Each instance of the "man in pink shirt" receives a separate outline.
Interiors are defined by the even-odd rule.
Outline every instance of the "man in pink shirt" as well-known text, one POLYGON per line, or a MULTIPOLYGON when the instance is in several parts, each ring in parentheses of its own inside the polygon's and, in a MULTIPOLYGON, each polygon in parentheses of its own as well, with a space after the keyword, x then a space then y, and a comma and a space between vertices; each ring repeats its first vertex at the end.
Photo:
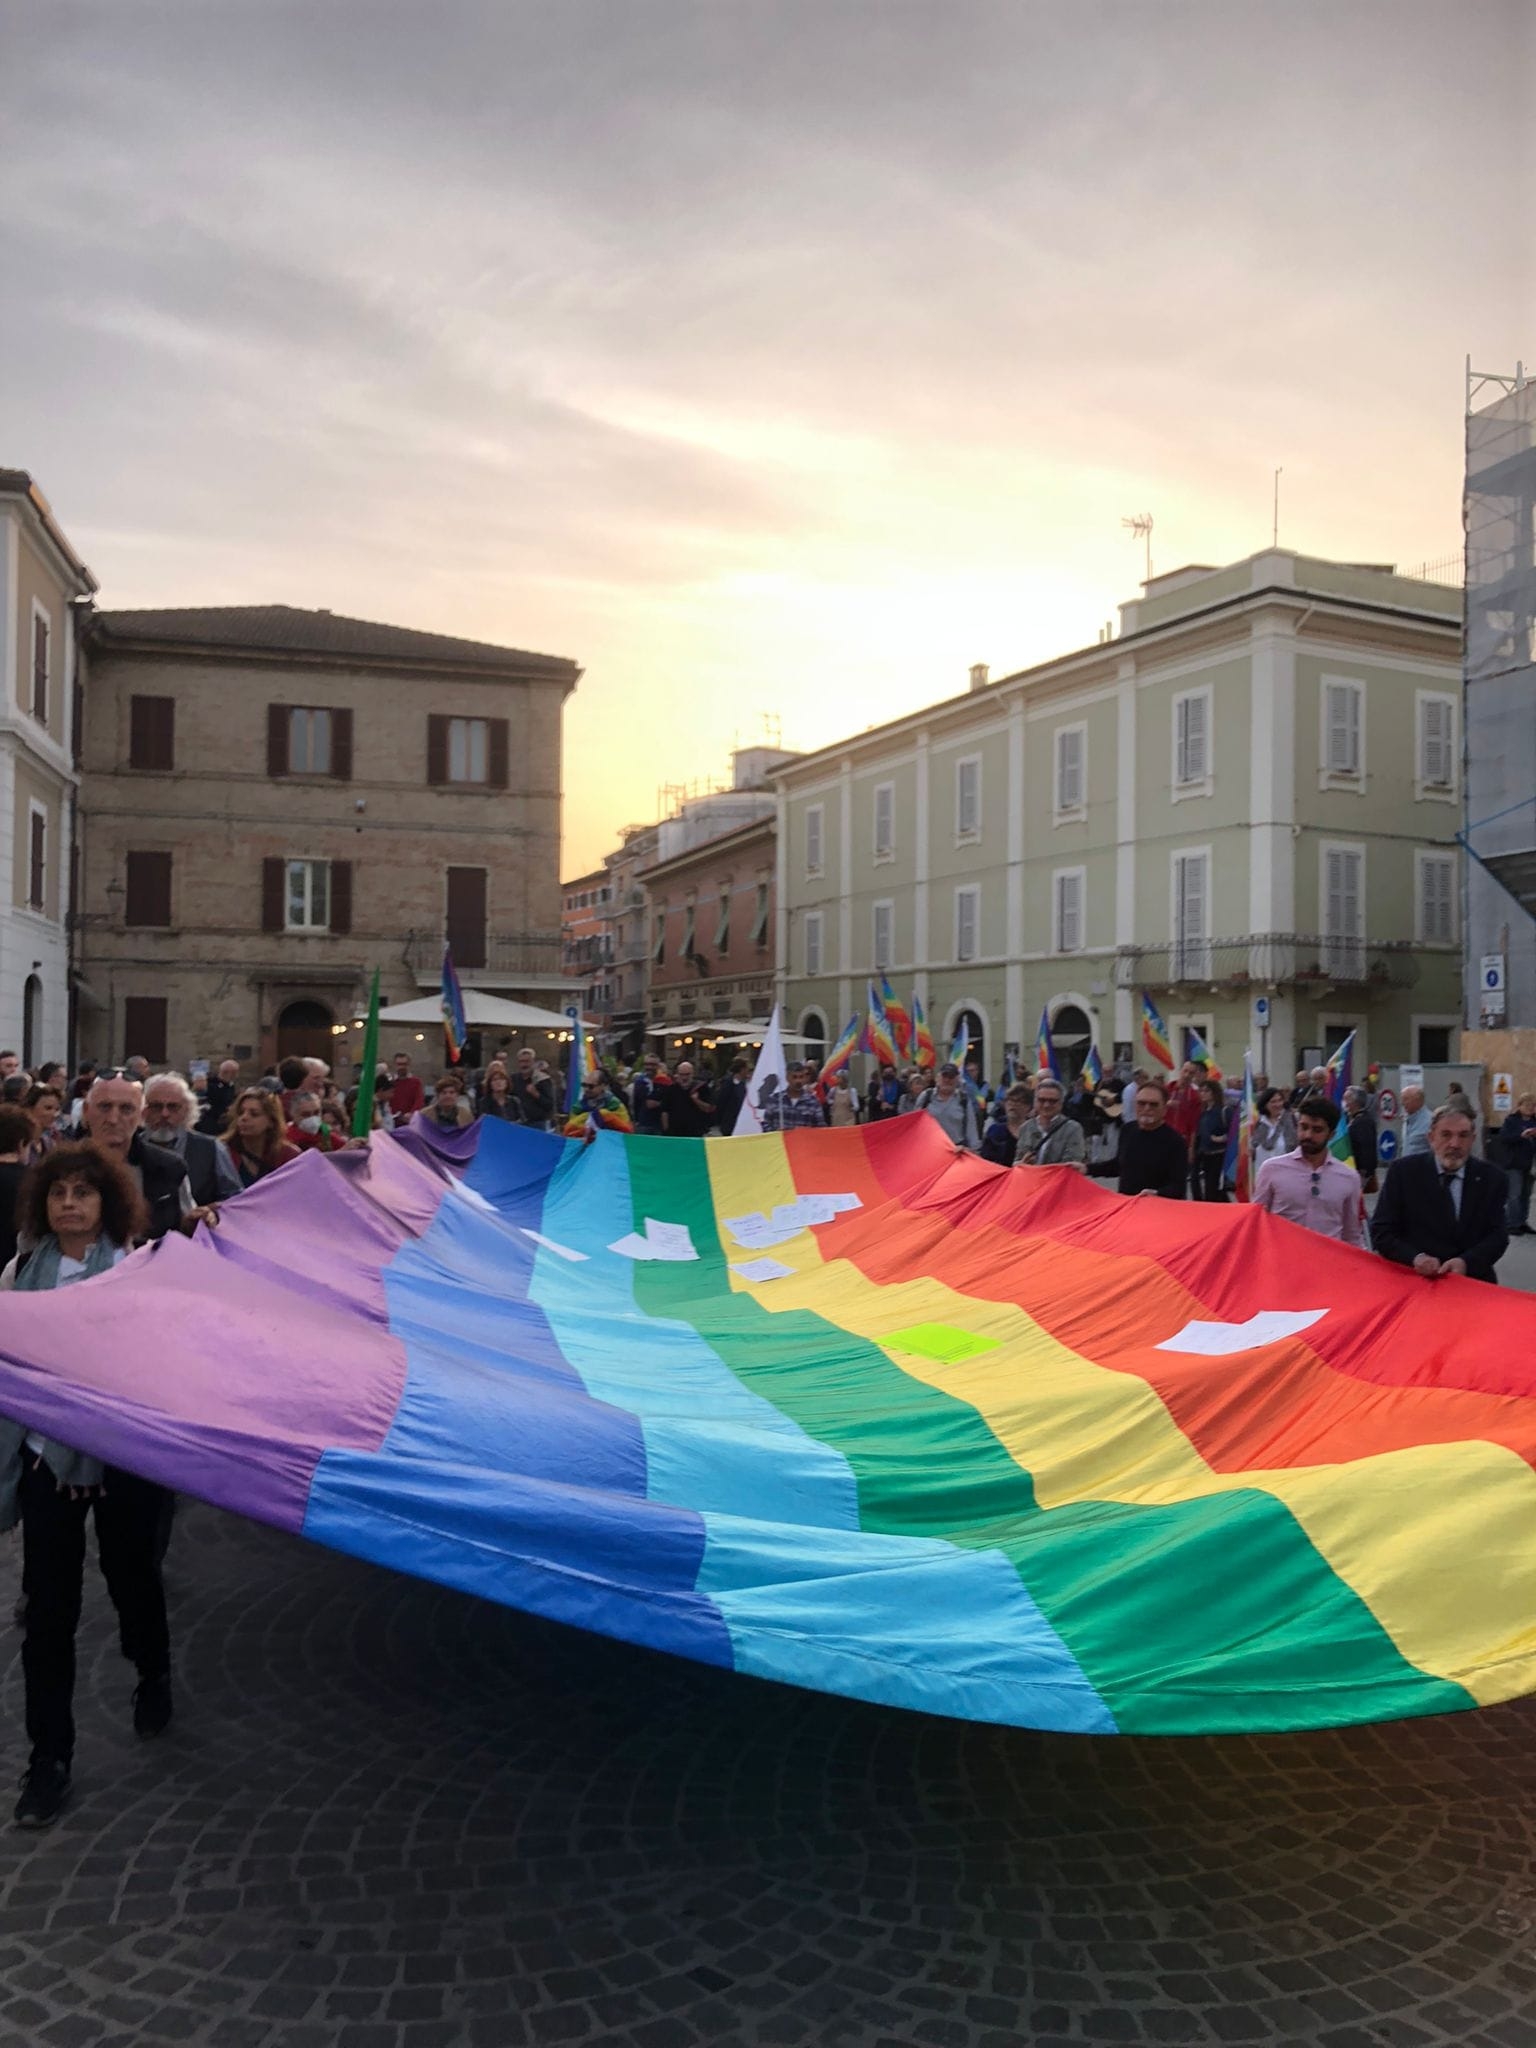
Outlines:
POLYGON ((1256 1205, 1312 1231, 1356 1246, 1365 1244, 1361 1184, 1358 1173, 1330 1154, 1330 1143, 1341 1116, 1339 1108, 1322 1095, 1306 1097, 1297 1110, 1298 1147, 1266 1161, 1258 1172, 1253 1199, 1256 1205))

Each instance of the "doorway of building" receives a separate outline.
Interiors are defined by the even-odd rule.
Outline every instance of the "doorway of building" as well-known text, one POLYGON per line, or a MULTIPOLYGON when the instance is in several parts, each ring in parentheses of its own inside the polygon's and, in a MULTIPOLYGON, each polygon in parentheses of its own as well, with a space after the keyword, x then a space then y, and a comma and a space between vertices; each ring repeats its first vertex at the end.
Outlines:
POLYGON ((1058 1007, 1051 1021, 1051 1037, 1058 1068, 1064 1081, 1070 1085, 1082 1070, 1092 1043, 1092 1021, 1079 1005, 1067 1003, 1058 1007))
POLYGON ((316 1058, 330 1062, 336 1049, 332 1029, 335 1019, 329 1008, 317 1001, 299 1000, 288 1004, 280 1011, 277 1022, 276 1058, 280 1061, 288 1057, 316 1058))
MULTIPOLYGON (((973 1009, 964 1008, 955 1020, 951 1043, 956 1045, 963 1036, 966 1042, 965 1063, 977 1062, 982 1079, 987 1077, 985 1029, 981 1018, 973 1009)), ((940 1045, 938 1055, 941 1063, 948 1062, 952 1048, 940 1045)))

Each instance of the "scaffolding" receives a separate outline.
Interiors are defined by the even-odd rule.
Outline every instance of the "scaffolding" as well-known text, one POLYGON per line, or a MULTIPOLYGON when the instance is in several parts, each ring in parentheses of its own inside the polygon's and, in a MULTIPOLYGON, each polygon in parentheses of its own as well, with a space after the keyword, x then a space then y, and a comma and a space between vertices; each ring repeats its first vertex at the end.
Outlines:
POLYGON ((1468 359, 1466 401, 1464 735, 1466 825, 1461 839, 1469 855, 1467 892, 1467 1023, 1474 1027, 1486 1020, 1481 962, 1487 956, 1506 955, 1507 1015, 1497 1021, 1536 1025, 1536 781, 1536 380, 1518 363, 1513 376, 1475 371, 1468 359))

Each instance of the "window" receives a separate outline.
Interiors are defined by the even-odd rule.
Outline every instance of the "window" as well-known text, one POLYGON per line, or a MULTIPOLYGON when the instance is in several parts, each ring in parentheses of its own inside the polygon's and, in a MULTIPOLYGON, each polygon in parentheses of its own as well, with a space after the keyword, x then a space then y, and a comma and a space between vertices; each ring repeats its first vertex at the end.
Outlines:
POLYGON ((125 863, 125 924, 130 927, 167 928, 172 924, 171 902, 172 855, 165 851, 128 851, 125 863))
POLYGON ((1456 781, 1456 701, 1453 696, 1421 691, 1416 694, 1417 732, 1417 795, 1454 796, 1456 781))
POLYGON ((1174 980, 1208 979, 1211 970, 1210 937, 1210 856, 1207 850, 1176 852, 1172 857, 1172 976, 1174 980))
POLYGON ((47 813, 40 805, 34 804, 30 808, 29 827, 29 852, 27 906, 34 911, 44 912, 46 897, 47 813))
POLYGON ((684 905, 684 924, 682 952, 684 958, 690 960, 695 956, 696 903, 691 900, 684 905))
POLYGON ((446 941, 457 969, 480 969, 488 964, 487 931, 487 870, 483 867, 449 866, 445 878, 445 913, 446 941))
POLYGON ((268 772, 270 776, 309 775, 349 780, 352 773, 352 712, 347 708, 268 704, 268 772))
POLYGON ((168 697, 134 695, 130 701, 129 767, 136 770, 170 772, 174 767, 175 700, 168 697))
POLYGON ((164 996, 129 996, 124 999, 123 1030, 123 1046, 125 1057, 141 1056, 154 1065, 163 1065, 167 1060, 167 1023, 168 1001, 164 996))
POLYGON ((969 756, 957 760, 955 766, 955 835, 957 842, 974 841, 980 837, 981 823, 981 785, 982 765, 981 756, 969 756))
POLYGON ((894 902, 883 899, 872 904, 872 966, 877 972, 887 969, 892 965, 893 946, 894 902))
POLYGON ((873 792, 873 857, 876 863, 887 862, 895 857, 895 784, 888 781, 876 785, 873 792))
POLYGON ((1207 686, 1177 695, 1173 701, 1173 783, 1175 795, 1209 792, 1211 776, 1211 754, 1210 735, 1212 690, 1207 686))
POLYGON ((1456 868, 1454 856, 1420 851, 1416 853, 1417 885, 1416 939, 1424 944, 1451 945, 1456 941, 1456 905, 1455 900, 1456 868))
POLYGON ((508 786, 508 720, 434 715, 428 717, 428 749, 427 780, 434 786, 504 789, 508 786))
POLYGON ((1084 943, 1086 872, 1081 868, 1056 871, 1053 877, 1053 952, 1070 953, 1082 951, 1084 943))
POLYGON ((31 708, 33 717, 46 726, 48 718, 51 658, 51 621, 45 609, 34 599, 32 613, 32 675, 31 708))
POLYGON ((819 911, 806 912, 804 926, 805 973, 810 976, 819 975, 822 970, 823 946, 823 916, 819 911))
POLYGON ((1321 691, 1321 768, 1324 785, 1362 787, 1364 778, 1364 686, 1358 681, 1324 676, 1321 691))
POLYGON ((450 719, 448 729, 448 780, 452 782, 482 784, 488 779, 488 738, 486 721, 479 719, 450 719))
POLYGON ((267 932, 302 931, 327 931, 334 934, 350 933, 352 925, 352 865, 351 861, 272 857, 262 863, 262 929, 267 932))
POLYGON ((661 964, 665 957, 666 923, 666 914, 664 909, 657 912, 654 919, 654 927, 652 947, 652 958, 654 963, 661 964))
POLYGON ((1364 974, 1364 848, 1324 844, 1322 851, 1322 928, 1324 940, 1324 964, 1328 973, 1357 980, 1364 974))
POLYGON ((759 881, 756 887, 756 903, 751 937, 753 946, 761 948, 767 944, 769 916, 770 886, 767 881, 759 881))
POLYGON ((824 871, 824 806, 818 803, 807 807, 804 820, 805 830, 805 873, 811 877, 820 876, 824 871))
POLYGON ((284 925, 287 930, 329 930, 329 862, 303 859, 286 861, 285 866, 285 902, 284 925))
POLYGON ((1084 723, 1057 729, 1054 738, 1054 815, 1057 821, 1083 817, 1086 811, 1086 771, 1087 729, 1084 723))
POLYGON ((288 771, 293 774, 329 775, 331 771, 331 712, 327 709, 292 707, 289 712, 288 755, 288 771))
POLYGON ((958 962, 967 962, 977 958, 980 899, 980 886, 968 885, 955 889, 955 957, 958 962))
POLYGON ((732 892, 728 886, 722 888, 719 893, 717 920, 714 938, 716 952, 723 954, 729 951, 732 892))

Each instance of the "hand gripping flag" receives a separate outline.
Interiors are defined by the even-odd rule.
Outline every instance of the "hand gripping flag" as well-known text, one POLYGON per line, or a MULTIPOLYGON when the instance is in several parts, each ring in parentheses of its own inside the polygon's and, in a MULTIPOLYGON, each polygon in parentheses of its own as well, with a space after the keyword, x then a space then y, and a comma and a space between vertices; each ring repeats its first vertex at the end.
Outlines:
POLYGON ((927 1713, 1099 1735, 1261 1733, 1465 1710, 1536 1692, 1536 1301, 1514 1289, 1416 1274, 1246 1206, 1126 1200, 1079 1174, 1005 1172, 956 1150, 931 1117, 909 1116, 845 1130, 799 1129, 741 1144, 597 1134, 589 1146, 493 1119, 445 1131, 425 1120, 328 1157, 308 1152, 221 1206, 221 1226, 133 1253, 112 1271, 58 1290, 7 1293, 0 1323, 0 1455, 14 1471, 28 1428, 169 1487, 359 1557, 562 1622, 731 1671, 927 1713))
POLYGON ((1037 1033, 1036 1052, 1036 1072, 1043 1074, 1048 1073, 1060 1083, 1061 1075, 1052 1038, 1049 1011, 1047 1006, 1042 1011, 1037 1033))
POLYGON ((450 1064, 458 1064, 469 1035, 462 992, 452 958, 451 949, 445 948, 441 974, 441 1006, 447 1057, 450 1064))
POLYGON ((1166 1027, 1160 1014, 1148 995, 1143 991, 1141 997, 1142 1023, 1142 1038, 1144 1046, 1150 1055, 1164 1067, 1171 1070, 1175 1064, 1166 1027))
POLYGON ((914 1063, 921 1067, 931 1070, 937 1065, 937 1055, 934 1041, 927 1023, 923 1004, 920 995, 914 990, 910 1015, 911 1019, 912 1043, 914 1063))
POLYGON ((898 1060, 904 1061, 910 1058, 912 1024, 907 1012, 902 1005, 886 974, 882 971, 878 978, 880 1001, 892 1043, 898 1060))

